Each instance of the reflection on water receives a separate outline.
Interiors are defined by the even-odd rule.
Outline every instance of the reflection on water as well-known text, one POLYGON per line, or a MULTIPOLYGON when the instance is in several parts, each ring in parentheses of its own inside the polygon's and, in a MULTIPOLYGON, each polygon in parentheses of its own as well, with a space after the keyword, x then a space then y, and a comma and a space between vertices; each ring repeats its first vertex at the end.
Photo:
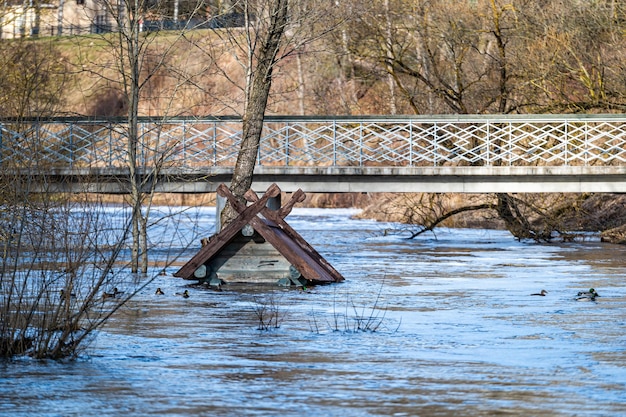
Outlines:
MULTIPOLYGON (((221 292, 191 287, 189 300, 174 295, 188 284, 169 275, 160 277, 119 312, 97 338, 83 359, 70 363, 38 362, 22 359, 0 365, 0 415, 145 415, 268 416, 283 415, 374 416, 407 415, 436 416, 471 415, 597 416, 625 414, 626 362, 626 248, 594 242, 563 245, 520 244, 504 232, 477 230, 445 230, 410 241, 400 236, 383 236, 382 230, 393 225, 349 219, 350 210, 300 210, 291 215, 288 222, 317 248, 348 280, 344 283, 299 291, 270 288, 227 287, 221 292), (275 314, 280 327, 258 331, 259 311, 275 314), (601 296, 596 303, 574 302, 577 291, 595 287, 601 296), (368 322, 376 331, 352 331, 368 322), (543 289, 548 291, 546 298, 528 295, 543 289), (156 287, 164 288, 165 296, 153 295, 156 287)), ((213 222, 209 213, 204 222, 213 222)))

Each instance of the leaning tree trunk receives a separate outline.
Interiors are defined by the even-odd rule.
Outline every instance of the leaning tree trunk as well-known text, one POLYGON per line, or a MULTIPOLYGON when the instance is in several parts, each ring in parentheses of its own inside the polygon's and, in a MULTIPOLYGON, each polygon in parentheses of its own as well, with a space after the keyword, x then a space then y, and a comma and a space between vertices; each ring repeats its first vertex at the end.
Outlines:
MULTIPOLYGON (((243 119, 243 136, 241 145, 232 178, 230 188, 232 192, 238 199, 243 198, 244 193, 249 190, 252 184, 253 174, 257 157, 263 125, 264 114, 269 94, 269 90, 271 82, 271 74, 272 70, 271 67, 266 69, 267 77, 255 76, 250 96, 249 105, 246 109, 243 119)), ((228 222, 222 222, 223 225, 228 222)))
MULTIPOLYGON (((550 241, 552 237, 552 227, 533 227, 526 216, 521 211, 519 205, 520 201, 509 194, 503 193, 496 194, 497 201, 496 206, 496 210, 500 219, 504 221, 508 231, 519 240, 526 239, 533 239, 537 241, 550 241)), ((539 224, 546 224, 546 213, 538 213, 543 218, 539 224)))
MULTIPOLYGON (((257 64, 249 81, 251 85, 246 101, 243 119, 243 138, 234 170, 230 188, 235 197, 243 203, 245 202, 243 195, 251 188, 254 169, 258 152, 263 124, 264 115, 271 85, 273 68, 277 60, 277 55, 286 26, 288 10, 288 0, 273 0, 269 12, 270 20, 267 32, 261 35, 260 46, 257 57, 257 64)), ((237 213, 228 203, 221 214, 220 223, 222 227, 237 217, 237 213)))

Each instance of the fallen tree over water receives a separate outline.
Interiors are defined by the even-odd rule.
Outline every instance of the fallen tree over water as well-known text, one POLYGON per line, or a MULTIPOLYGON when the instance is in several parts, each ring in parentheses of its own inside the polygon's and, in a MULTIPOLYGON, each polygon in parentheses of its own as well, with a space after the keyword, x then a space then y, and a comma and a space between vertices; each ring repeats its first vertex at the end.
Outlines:
POLYGON ((516 238, 522 240, 529 239, 541 242, 558 240, 569 241, 584 233, 599 233, 603 241, 613 243, 626 243, 626 196, 617 194, 487 194, 481 195, 425 193, 421 194, 383 195, 376 202, 365 209, 359 216, 378 220, 399 222, 407 225, 411 238, 434 231, 436 227, 452 227, 485 228, 508 230, 516 238))

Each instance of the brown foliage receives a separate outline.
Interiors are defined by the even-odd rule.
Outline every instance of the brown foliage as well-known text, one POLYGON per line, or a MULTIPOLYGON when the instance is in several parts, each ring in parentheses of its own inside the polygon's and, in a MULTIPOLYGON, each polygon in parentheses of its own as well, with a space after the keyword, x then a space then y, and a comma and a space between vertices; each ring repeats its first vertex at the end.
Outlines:
POLYGON ((126 114, 128 110, 128 104, 124 97, 123 93, 115 89, 108 89, 100 94, 96 95, 94 100, 91 103, 87 109, 86 115, 91 116, 102 116, 106 117, 111 116, 122 116, 126 114))
POLYGON ((38 43, 21 40, 17 40, 0 42, 0 74, 0 115, 7 117, 37 117, 53 115, 61 109, 64 97, 62 93, 66 78, 66 66, 57 48, 49 43, 38 43))

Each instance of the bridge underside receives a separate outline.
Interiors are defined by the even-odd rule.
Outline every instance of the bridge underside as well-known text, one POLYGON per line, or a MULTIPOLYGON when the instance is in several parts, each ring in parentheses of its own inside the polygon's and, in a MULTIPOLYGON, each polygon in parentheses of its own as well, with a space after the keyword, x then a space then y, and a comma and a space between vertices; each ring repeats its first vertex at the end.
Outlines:
MULTIPOLYGON (((556 192, 581 193, 589 192, 626 193, 626 167, 612 166, 594 167, 572 166, 550 167, 543 166, 523 167, 508 166, 504 167, 303 167, 275 167, 261 166, 256 168, 253 185, 254 190, 262 192, 272 183, 276 183, 284 192, 292 192, 299 189, 309 193, 388 192, 396 193, 415 192, 458 193, 533 193, 556 192)), ((88 192, 114 194, 129 193, 128 171, 124 169, 57 170, 46 175, 39 183, 47 183, 46 187, 38 190, 44 192, 88 192)), ((151 182, 156 179, 155 192, 182 193, 213 193, 220 183, 230 184, 232 168, 222 167, 203 170, 163 170, 157 175, 150 176, 144 191, 149 191, 151 182)))

